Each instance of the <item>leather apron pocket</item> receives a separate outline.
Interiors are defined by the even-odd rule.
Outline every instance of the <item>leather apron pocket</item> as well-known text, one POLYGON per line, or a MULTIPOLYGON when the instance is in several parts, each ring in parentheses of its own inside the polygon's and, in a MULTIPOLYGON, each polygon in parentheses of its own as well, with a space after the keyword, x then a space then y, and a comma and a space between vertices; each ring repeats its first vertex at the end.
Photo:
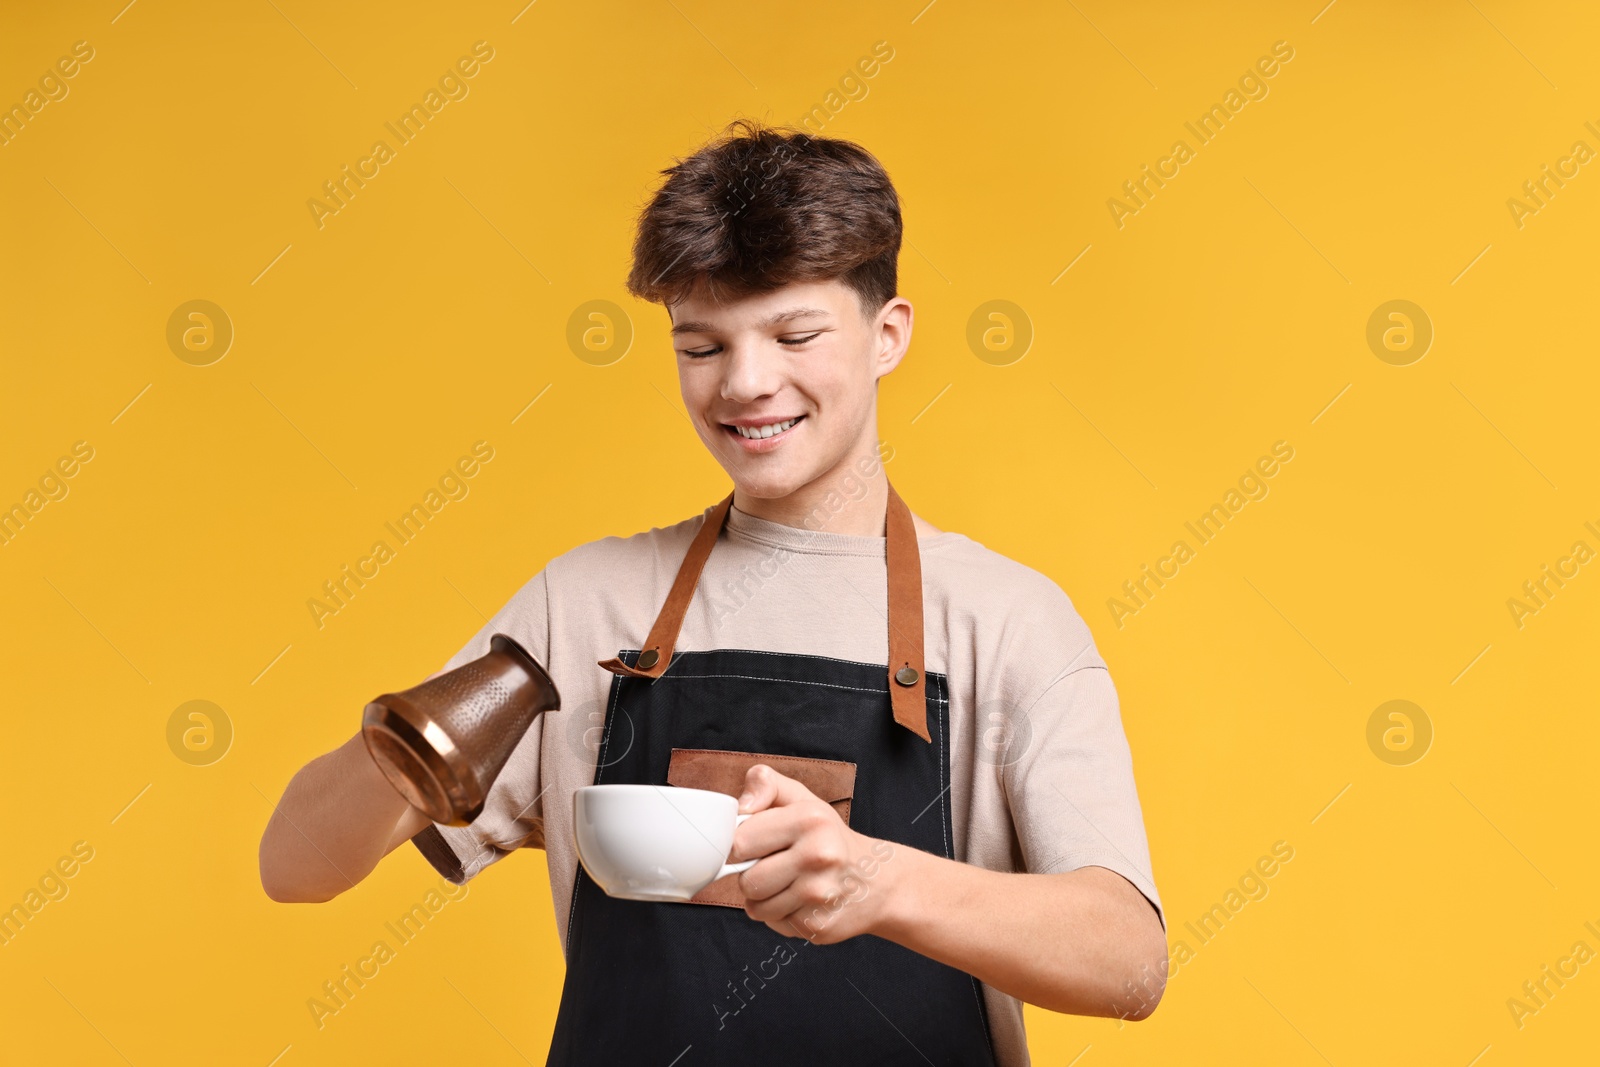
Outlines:
MULTIPOLYGON (((780 773, 798 781, 819 798, 830 804, 848 827, 856 775, 856 763, 847 761, 735 750, 675 748, 671 749, 667 778, 670 786, 710 790, 737 797, 742 793, 748 768, 758 763, 765 763, 780 773)), ((738 885, 738 874, 730 874, 714 881, 690 899, 689 903, 717 904, 744 909, 745 899, 738 885)))

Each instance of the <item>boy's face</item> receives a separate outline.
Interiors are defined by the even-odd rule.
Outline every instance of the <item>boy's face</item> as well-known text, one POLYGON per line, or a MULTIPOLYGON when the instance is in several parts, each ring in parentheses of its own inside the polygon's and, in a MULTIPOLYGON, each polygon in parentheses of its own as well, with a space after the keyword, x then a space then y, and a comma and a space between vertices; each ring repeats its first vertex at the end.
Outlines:
POLYGON ((876 382, 898 365, 909 341, 913 316, 910 303, 897 296, 865 320, 856 293, 837 280, 799 283, 725 304, 711 302, 701 284, 686 299, 669 307, 683 399, 699 436, 742 493, 767 500, 786 497, 877 450, 876 382), (763 426, 797 420, 794 424, 763 439, 753 439, 763 426), (752 438, 743 437, 734 426, 746 427, 752 438))

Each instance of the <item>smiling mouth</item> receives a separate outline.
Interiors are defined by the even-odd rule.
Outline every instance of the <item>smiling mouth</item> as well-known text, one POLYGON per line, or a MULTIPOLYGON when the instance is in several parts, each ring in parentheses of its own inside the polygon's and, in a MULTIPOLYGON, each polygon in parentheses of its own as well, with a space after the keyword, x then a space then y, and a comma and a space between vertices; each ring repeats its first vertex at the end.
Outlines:
POLYGON ((725 430, 749 440, 763 440, 779 436, 803 421, 806 416, 802 415, 789 420, 759 427, 744 428, 723 423, 725 430))

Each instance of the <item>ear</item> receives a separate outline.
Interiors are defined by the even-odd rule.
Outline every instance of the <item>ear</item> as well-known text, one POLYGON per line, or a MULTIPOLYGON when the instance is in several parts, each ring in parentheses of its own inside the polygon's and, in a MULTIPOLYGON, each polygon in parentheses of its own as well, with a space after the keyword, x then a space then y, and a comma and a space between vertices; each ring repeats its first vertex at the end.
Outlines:
POLYGON ((907 299, 897 296, 887 302, 874 318, 871 330, 874 337, 874 353, 876 376, 880 378, 892 372, 903 358, 908 350, 914 323, 914 307, 907 299))

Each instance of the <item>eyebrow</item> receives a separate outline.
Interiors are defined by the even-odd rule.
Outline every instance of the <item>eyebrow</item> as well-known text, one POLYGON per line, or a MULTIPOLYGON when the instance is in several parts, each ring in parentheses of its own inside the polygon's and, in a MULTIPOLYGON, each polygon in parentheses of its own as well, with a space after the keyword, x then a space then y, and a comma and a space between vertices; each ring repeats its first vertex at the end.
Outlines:
MULTIPOLYGON (((826 310, 808 307, 795 307, 775 313, 764 320, 756 324, 757 328, 766 328, 796 319, 830 314, 826 310)), ((685 333, 713 333, 718 328, 712 322, 700 320, 689 320, 673 325, 671 332, 674 336, 685 333)))

